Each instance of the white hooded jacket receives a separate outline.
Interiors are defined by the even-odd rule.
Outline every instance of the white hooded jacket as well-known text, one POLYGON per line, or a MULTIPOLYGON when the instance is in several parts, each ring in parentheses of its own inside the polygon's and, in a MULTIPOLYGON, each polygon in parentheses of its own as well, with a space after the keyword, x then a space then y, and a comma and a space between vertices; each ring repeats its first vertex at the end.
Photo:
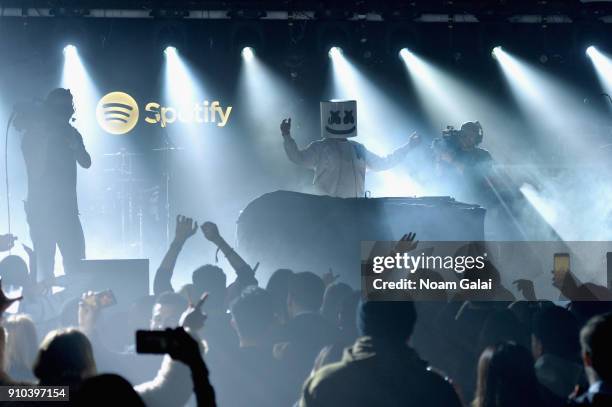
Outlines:
POLYGON ((315 170, 313 182, 319 193, 333 197, 348 198, 363 197, 365 192, 365 175, 366 169, 377 171, 381 171, 389 169, 400 163, 406 156, 410 148, 408 143, 386 156, 381 157, 369 151, 361 144, 352 140, 333 138, 326 138, 312 142, 303 150, 299 149, 294 139, 289 135, 284 135, 284 148, 290 160, 296 164, 315 170))

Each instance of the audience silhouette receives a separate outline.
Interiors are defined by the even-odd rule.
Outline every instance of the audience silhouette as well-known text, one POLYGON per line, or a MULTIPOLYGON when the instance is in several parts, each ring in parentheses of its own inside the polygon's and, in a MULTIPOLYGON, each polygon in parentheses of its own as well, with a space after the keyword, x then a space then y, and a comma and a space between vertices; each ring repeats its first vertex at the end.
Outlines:
MULTIPOLYGON (((552 282, 570 300, 563 304, 536 300, 533 284, 526 279, 514 282, 527 301, 515 301, 510 291, 500 286, 494 294, 465 299, 442 290, 433 298, 415 296, 414 301, 365 301, 361 292, 343 282, 330 270, 320 274, 283 268, 273 272, 262 289, 256 276, 258 265, 252 267, 226 242, 215 223, 203 222, 200 227, 193 219, 178 215, 174 237, 154 277, 153 295, 134 299, 120 317, 114 316, 96 301, 98 293, 86 291, 76 298, 58 296, 36 281, 36 254, 25 245, 28 262, 12 254, 0 261, 0 314, 4 315, 0 332, 0 384, 8 386, 69 386, 71 400, 61 405, 90 406, 294 406, 463 406, 482 407, 539 406, 612 406, 612 319, 609 289, 589 283, 581 284, 570 277, 567 282, 552 282), (233 273, 228 273, 216 264, 203 264, 192 272, 190 282, 176 290, 172 283, 178 258, 186 242, 199 233, 226 257, 233 273), (22 290, 21 295, 8 298, 1 284, 22 290), (143 330, 152 343, 137 342, 136 330, 143 330), (19 300, 18 313, 6 313, 19 300)), ((16 236, 4 235, 0 237, 0 251, 13 248, 16 236)), ((498 281, 501 273, 488 261, 485 273, 498 281)), ((407 234, 401 241, 412 250, 417 246, 414 234, 407 234)), ((421 269, 417 275, 440 279, 434 270, 421 269)))

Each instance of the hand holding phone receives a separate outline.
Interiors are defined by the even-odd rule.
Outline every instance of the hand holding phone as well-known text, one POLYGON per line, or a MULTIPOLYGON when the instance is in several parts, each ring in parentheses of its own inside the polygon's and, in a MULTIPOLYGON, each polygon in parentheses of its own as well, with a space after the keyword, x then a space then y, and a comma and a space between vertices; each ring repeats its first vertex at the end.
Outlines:
POLYGON ((166 354, 171 353, 177 350, 180 344, 178 342, 171 329, 164 330, 138 330, 136 333, 136 349, 137 353, 154 354, 166 354))
POLYGON ((570 257, 569 253, 555 253, 553 260, 553 285, 558 288, 561 289, 568 274, 570 270, 570 257))
POLYGON ((84 304, 94 308, 101 309, 109 307, 117 303, 116 299, 112 290, 108 289, 103 291, 92 293, 90 292, 83 296, 82 300, 84 304))
POLYGON ((144 330, 140 330, 136 332, 136 349, 137 353, 150 354, 168 354, 173 358, 181 361, 188 365, 191 365, 201 359, 200 347, 197 341, 181 327, 173 329, 159 330, 150 331, 144 330))

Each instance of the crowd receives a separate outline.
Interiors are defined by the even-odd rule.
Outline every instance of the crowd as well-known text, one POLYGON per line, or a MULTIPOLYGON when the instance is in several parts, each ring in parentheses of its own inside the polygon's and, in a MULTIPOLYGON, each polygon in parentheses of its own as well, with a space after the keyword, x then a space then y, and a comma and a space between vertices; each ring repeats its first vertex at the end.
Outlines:
MULTIPOLYGON (((0 386, 69 386, 70 401, 42 402, 7 401, 7 405, 141 406, 303 406, 451 406, 494 407, 540 406, 612 406, 612 308, 609 302, 577 298, 564 307, 530 297, 518 301, 508 292, 498 301, 459 299, 444 295, 435 301, 366 301, 358 290, 338 280, 332 271, 319 275, 309 271, 275 270, 264 287, 260 285, 255 271, 225 240, 213 222, 198 224, 189 218, 178 215, 175 236, 154 276, 153 295, 134 299, 124 313, 115 313, 96 302, 96 293, 85 291, 75 298, 58 297, 35 281, 36 265, 31 254, 28 262, 11 254, 0 262, 1 285, 21 288, 23 298, 8 298, 0 285, 0 386), (190 284, 175 288, 172 283, 176 262, 186 242, 199 232, 226 257, 237 278, 229 284, 226 272, 216 265, 205 264, 192 272, 190 284), (135 330, 163 330, 168 340, 166 354, 139 353, 135 330), (41 309, 57 307, 62 302, 56 318, 41 318, 41 309), (18 313, 5 312, 18 301, 18 313)), ((16 243, 13 235, 0 236, 0 249, 6 251, 16 243)), ((576 293, 587 288, 575 287, 576 293)))

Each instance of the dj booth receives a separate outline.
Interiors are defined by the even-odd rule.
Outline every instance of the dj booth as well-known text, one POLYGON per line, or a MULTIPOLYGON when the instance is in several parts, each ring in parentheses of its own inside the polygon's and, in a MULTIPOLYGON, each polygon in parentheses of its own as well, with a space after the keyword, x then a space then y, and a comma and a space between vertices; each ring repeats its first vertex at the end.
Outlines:
POLYGON ((484 241, 484 227, 485 209, 477 205, 464 204, 447 197, 395 198, 337 198, 284 191, 277 191, 263 195, 249 203, 239 216, 237 223, 237 248, 250 264, 261 263, 259 278, 263 283, 276 268, 289 268, 295 271, 309 270, 321 274, 331 269, 345 281, 354 283, 359 281, 361 241, 397 241, 407 232, 415 232, 419 241, 484 241))

